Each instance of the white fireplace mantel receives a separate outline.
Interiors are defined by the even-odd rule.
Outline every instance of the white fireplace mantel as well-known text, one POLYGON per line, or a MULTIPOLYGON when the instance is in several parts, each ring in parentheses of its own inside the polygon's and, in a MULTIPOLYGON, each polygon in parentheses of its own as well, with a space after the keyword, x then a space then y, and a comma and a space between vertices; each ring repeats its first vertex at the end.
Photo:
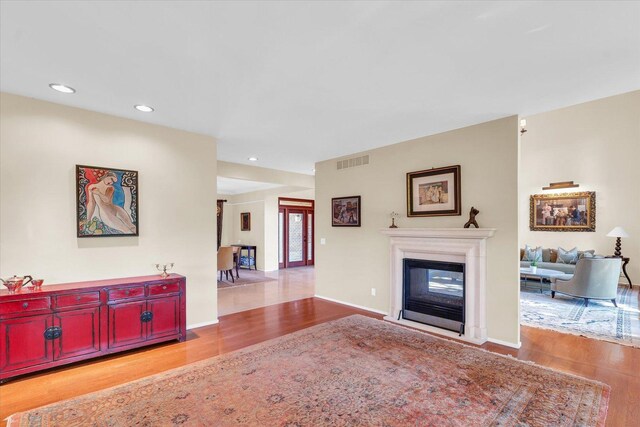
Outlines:
POLYGON ((486 317, 486 281, 487 261, 486 240, 495 234, 496 228, 386 228, 379 231, 390 237, 390 314, 384 319, 413 327, 477 344, 481 344, 487 341, 486 317), (457 262, 465 263, 465 334, 459 338, 458 333, 405 319, 397 319, 403 303, 403 262, 404 258, 457 262))

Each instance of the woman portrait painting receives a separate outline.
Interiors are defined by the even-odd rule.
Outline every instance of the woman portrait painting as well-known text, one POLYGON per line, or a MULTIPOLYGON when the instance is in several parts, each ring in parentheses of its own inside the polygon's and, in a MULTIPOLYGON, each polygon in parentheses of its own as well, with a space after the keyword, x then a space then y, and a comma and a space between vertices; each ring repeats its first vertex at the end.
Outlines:
POLYGON ((137 172, 93 167, 77 166, 78 216, 78 237, 97 236, 113 236, 138 235, 137 214, 137 172))

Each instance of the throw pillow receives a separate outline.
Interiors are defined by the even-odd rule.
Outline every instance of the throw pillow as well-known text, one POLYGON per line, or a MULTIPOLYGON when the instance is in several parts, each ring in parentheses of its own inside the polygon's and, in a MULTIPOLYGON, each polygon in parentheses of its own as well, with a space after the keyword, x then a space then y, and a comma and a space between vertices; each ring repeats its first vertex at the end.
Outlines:
POLYGON ((585 252, 579 251, 578 254, 578 259, 587 258, 593 258, 595 254, 595 250, 594 250, 583 251, 585 252))
POLYGON ((542 259, 542 247, 533 248, 528 245, 525 245, 523 262, 524 261, 530 261, 528 262, 536 261, 540 262, 542 259))
POLYGON ((559 246, 558 251, 557 263, 568 264, 576 264, 578 260, 578 252, 577 247, 567 251, 559 246))

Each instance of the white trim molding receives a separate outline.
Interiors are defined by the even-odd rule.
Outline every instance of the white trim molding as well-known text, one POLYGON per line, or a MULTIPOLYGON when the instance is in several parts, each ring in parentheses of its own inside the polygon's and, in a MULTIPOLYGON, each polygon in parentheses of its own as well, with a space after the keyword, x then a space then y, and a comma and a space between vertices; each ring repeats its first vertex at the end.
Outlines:
POLYGON ((379 230, 383 234, 390 236, 390 315, 386 316, 385 320, 432 332, 479 345, 487 341, 486 304, 487 259, 486 240, 495 234, 496 229, 477 228, 397 228, 379 230), (465 327, 463 335, 444 329, 405 319, 397 319, 403 303, 403 262, 404 258, 465 263, 465 327))
POLYGON ((187 326, 187 330, 189 330, 206 326, 214 325, 219 323, 219 319, 213 319, 215 320, 188 325, 187 326))
POLYGON ((355 304, 350 303, 335 299, 315 294, 314 297, 336 303, 356 308, 363 310, 368 311, 387 316, 389 314, 388 312, 375 309, 355 304))
POLYGON ((522 343, 518 341, 518 345, 511 342, 496 339, 490 338, 488 338, 487 341, 496 344, 511 348, 517 349, 521 348, 522 343))

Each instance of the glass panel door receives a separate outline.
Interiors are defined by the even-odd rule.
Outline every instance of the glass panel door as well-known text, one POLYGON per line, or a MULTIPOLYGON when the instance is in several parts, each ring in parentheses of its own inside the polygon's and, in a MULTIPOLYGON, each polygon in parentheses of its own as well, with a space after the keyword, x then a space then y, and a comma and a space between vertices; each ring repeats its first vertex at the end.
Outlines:
POLYGON ((297 212, 289 209, 288 218, 288 223, 289 227, 288 232, 288 266, 293 266, 304 265, 305 257, 305 243, 304 239, 305 223, 305 217, 304 212, 297 212))
POLYGON ((306 238, 307 242, 307 258, 308 264, 311 264, 313 260, 313 225, 314 227, 313 218, 313 213, 307 213, 307 234, 306 238))

